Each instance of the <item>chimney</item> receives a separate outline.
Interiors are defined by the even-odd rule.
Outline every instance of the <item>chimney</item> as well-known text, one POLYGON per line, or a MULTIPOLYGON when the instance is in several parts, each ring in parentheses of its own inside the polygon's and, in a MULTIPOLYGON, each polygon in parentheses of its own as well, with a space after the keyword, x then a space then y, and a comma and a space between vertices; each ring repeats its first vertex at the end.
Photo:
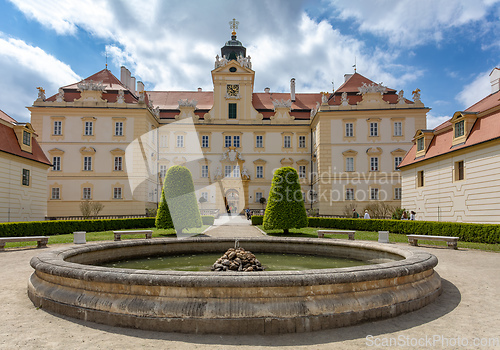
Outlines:
POLYGON ((267 87, 264 89, 265 93, 270 93, 270 89, 271 88, 267 87))
POLYGON ((494 68, 490 74, 491 92, 491 93, 495 93, 499 91, 500 91, 500 69, 496 67, 497 68, 494 68))
POLYGON ((135 96, 136 93, 136 79, 135 77, 131 77, 131 84, 130 89, 135 96))
POLYGON ((144 85, 142 81, 138 81, 137 84, 137 92, 140 92, 144 91, 144 85))
POLYGON ((354 75, 352 74, 344 74, 344 82, 348 82, 346 81, 348 80, 354 75))
POLYGON ((202 88, 200 86, 198 89, 198 92, 202 92, 202 88))
POLYGON ((127 70, 125 66, 121 66, 120 71, 120 80, 123 85, 127 86, 127 70))
POLYGON ((290 82, 290 89, 291 101, 294 102, 295 102, 295 78, 292 78, 290 82))
POLYGON ((126 84, 127 88, 131 89, 131 72, 127 69, 126 68, 126 73, 127 77, 126 80, 126 84))

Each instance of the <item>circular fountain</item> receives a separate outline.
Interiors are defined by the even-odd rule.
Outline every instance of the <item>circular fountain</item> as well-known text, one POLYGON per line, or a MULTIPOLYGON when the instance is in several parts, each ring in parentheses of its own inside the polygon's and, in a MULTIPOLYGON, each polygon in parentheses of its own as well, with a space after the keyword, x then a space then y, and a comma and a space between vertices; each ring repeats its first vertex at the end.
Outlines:
POLYGON ((278 252, 342 257, 354 259, 386 262, 378 264, 344 268, 295 271, 233 272, 197 272, 141 270, 109 268, 94 265, 115 260, 148 257, 146 256, 223 252, 234 245, 234 239, 210 238, 131 240, 67 248, 44 253, 30 260, 35 271, 28 282, 28 294, 35 306, 67 316, 109 325, 170 332, 236 334, 255 334, 305 332, 347 326, 366 321, 391 317, 418 309, 434 301, 441 293, 441 279, 434 269, 438 261, 434 255, 411 248, 368 242, 305 238, 264 238, 239 238, 240 245, 256 254, 278 252))

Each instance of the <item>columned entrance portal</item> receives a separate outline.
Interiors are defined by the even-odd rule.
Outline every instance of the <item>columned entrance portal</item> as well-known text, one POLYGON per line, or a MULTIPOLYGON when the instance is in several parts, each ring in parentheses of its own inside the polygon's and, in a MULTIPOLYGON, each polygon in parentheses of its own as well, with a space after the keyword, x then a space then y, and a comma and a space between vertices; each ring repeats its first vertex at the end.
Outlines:
POLYGON ((243 209, 244 203, 240 203, 240 197, 239 192, 235 189, 234 188, 226 191, 225 196, 228 205, 231 211, 231 213, 238 213, 243 209))

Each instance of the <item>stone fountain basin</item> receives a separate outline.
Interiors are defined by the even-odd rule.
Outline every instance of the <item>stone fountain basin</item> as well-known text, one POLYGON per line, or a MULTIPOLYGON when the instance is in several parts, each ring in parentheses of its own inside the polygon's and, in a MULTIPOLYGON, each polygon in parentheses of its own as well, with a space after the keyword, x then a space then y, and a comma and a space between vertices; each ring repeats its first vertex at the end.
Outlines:
POLYGON ((31 259, 31 265, 35 270, 28 282, 28 294, 34 305, 43 309, 71 317, 108 325, 169 332, 233 334, 260 334, 306 332, 352 325, 363 322, 391 317, 421 308, 435 300, 441 292, 441 279, 434 269, 438 261, 434 255, 413 248, 370 242, 309 238, 262 238, 238 238, 240 246, 257 254, 261 252, 274 252, 325 255, 366 260, 391 261, 378 264, 344 268, 297 271, 229 272, 196 272, 141 270, 109 268, 91 265, 110 261, 167 254, 224 252, 235 244, 234 239, 222 238, 209 238, 130 240, 70 247, 43 253, 31 259))

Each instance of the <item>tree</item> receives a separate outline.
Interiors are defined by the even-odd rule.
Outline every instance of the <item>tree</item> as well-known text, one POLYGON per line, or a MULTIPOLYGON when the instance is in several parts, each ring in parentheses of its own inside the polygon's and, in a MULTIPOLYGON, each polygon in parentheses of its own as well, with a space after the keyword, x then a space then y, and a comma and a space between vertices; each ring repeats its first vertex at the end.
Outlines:
POLYGON ((263 210, 264 208, 265 203, 266 205, 267 199, 265 197, 261 197, 259 201, 262 205, 263 210))
POLYGON ((80 203, 80 208, 82 215, 84 218, 88 218, 92 216, 97 217, 100 211, 104 210, 104 206, 102 203, 98 202, 92 202, 88 200, 87 200, 80 203))
POLYGON ((291 167, 282 167, 275 171, 268 200, 267 208, 264 215, 263 224, 264 229, 283 229, 284 234, 288 234, 290 228, 298 228, 307 227, 308 221, 302 193, 296 170, 291 167))
POLYGON ((194 186, 191 173, 189 169, 183 166, 171 166, 167 172, 165 178, 164 188, 163 190, 173 224, 178 234, 181 234, 183 229, 187 228, 200 227, 203 225, 194 190, 194 186))
POLYGON ((161 199, 157 210, 156 215, 155 225, 157 229, 165 229, 172 228, 174 227, 167 202, 165 196, 165 186, 163 186, 161 197, 161 199))

